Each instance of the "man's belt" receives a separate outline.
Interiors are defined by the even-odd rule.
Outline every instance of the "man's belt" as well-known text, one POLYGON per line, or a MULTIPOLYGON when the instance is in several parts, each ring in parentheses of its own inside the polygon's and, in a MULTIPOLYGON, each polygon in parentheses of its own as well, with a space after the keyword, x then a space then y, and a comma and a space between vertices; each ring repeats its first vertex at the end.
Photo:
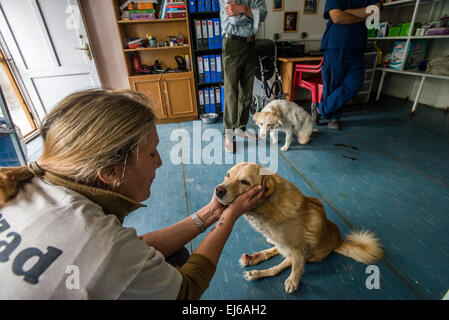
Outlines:
POLYGON ((223 38, 234 39, 243 40, 241 41, 249 42, 253 42, 255 41, 255 37, 254 35, 249 37, 242 37, 226 33, 224 35, 223 33, 223 38))

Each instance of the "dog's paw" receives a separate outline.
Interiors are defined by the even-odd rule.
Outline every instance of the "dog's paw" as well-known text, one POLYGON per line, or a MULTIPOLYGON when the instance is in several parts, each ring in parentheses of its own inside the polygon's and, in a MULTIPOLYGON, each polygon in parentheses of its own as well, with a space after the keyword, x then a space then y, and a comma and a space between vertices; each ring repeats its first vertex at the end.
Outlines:
POLYGON ((289 147, 288 146, 284 146, 279 149, 284 152, 287 151, 289 147))
POLYGON ((257 270, 252 270, 254 271, 248 271, 243 273, 245 280, 250 281, 252 281, 258 278, 257 275, 257 270))
POLYGON ((245 267, 249 265, 252 265, 256 264, 255 259, 259 257, 260 254, 258 253, 252 254, 254 255, 249 255, 245 253, 246 254, 243 254, 239 260, 239 265, 240 263, 241 267, 245 267))
POLYGON ((250 265, 251 258, 248 254, 244 253, 246 254, 243 254, 239 260, 239 263, 241 267, 245 267, 249 265, 250 265))
POLYGON ((296 280, 290 278, 290 277, 288 278, 287 278, 284 284, 285 289, 286 293, 290 294, 294 292, 298 289, 299 285, 299 281, 294 281, 296 280))

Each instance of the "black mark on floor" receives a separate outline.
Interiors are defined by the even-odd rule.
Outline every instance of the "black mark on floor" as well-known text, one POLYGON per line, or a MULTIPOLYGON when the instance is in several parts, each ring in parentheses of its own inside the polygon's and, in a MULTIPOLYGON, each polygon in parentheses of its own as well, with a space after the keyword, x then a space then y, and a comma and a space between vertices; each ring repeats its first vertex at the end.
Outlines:
POLYGON ((358 160, 356 158, 352 157, 345 156, 343 155, 342 157, 347 159, 356 160, 358 160))
POLYGON ((344 144, 338 143, 333 145, 339 147, 343 147, 352 148, 354 150, 359 150, 357 147, 353 146, 346 145, 344 144))

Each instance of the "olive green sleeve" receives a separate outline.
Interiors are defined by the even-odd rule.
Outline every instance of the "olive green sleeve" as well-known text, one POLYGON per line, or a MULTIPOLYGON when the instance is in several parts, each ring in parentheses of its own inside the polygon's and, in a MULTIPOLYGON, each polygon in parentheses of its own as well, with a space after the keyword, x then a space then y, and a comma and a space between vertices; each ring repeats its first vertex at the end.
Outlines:
POLYGON ((216 265, 203 255, 196 254, 192 254, 184 265, 178 269, 183 278, 177 299, 180 300, 195 300, 200 298, 204 292, 209 286, 209 284, 216 270, 216 265))

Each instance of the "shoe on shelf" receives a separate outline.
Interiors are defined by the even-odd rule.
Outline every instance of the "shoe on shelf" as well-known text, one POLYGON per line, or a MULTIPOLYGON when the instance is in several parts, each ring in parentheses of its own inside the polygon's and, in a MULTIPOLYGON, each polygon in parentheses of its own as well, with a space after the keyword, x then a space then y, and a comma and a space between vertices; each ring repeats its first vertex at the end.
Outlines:
POLYGON ((258 140, 258 137, 247 130, 243 131, 240 129, 235 129, 234 132, 235 136, 238 136, 246 138, 250 140, 254 140, 254 141, 258 140))
POLYGON ((233 153, 235 152, 234 140, 234 136, 228 133, 224 135, 224 148, 226 152, 233 153))
POLYGON ((340 128, 340 121, 335 119, 331 119, 328 124, 328 128, 336 130, 339 130, 340 128))

